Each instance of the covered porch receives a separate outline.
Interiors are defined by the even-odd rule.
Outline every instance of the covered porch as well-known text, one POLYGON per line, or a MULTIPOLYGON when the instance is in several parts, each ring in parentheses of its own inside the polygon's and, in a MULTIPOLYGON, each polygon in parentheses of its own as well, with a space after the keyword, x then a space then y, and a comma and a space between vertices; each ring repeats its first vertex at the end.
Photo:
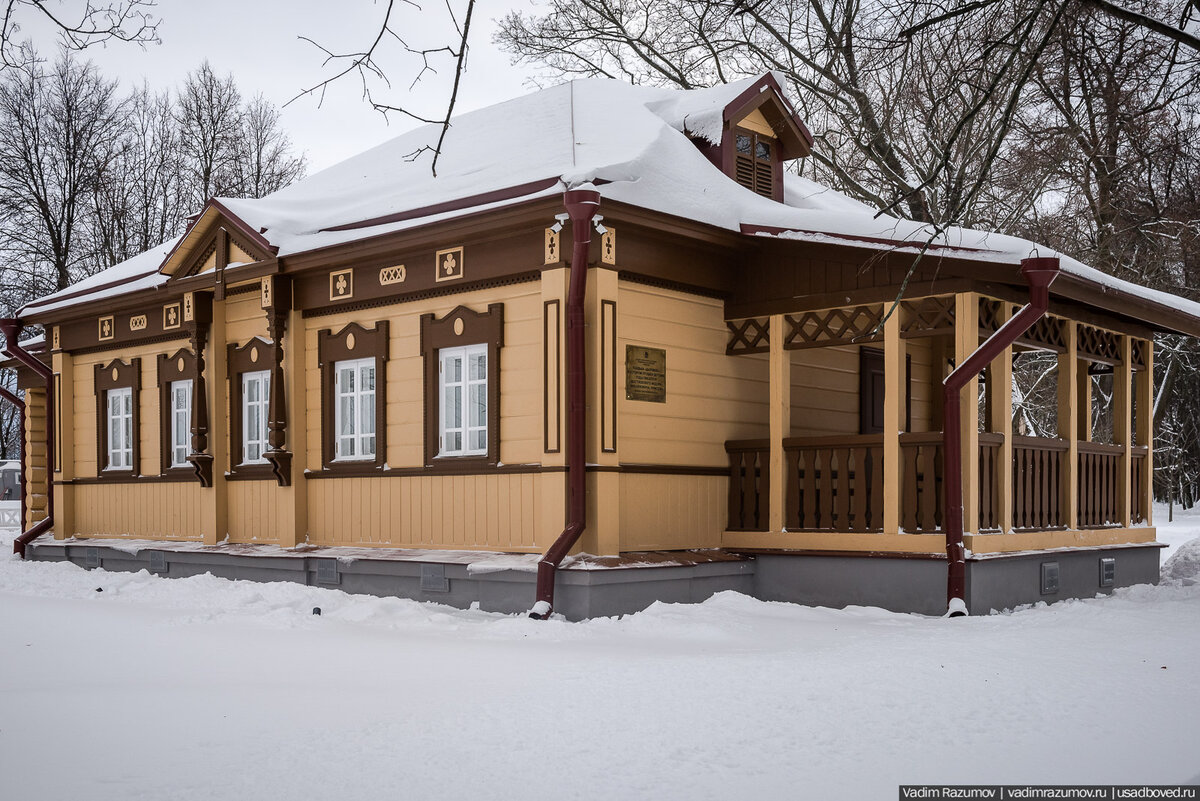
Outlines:
MULTIPOLYGON (((728 524, 721 543, 728 548, 837 552, 933 554, 945 553, 941 381, 1019 308, 1017 304, 973 291, 846 307, 802 311, 728 321, 730 358, 765 354, 769 362, 769 438, 726 441, 729 464, 728 524), (806 426, 805 385, 793 382, 798 352, 849 345, 859 348, 859 433, 795 434, 806 426), (914 376, 910 358, 915 351, 922 355, 922 375, 914 376)), ((1078 320, 1051 312, 962 389, 962 448, 965 545, 970 553, 979 554, 1151 542, 1151 432, 1153 344, 1150 333, 1081 313, 1078 320), (1015 434, 1012 385, 1013 359, 1032 351, 1054 354, 1056 437, 1015 434), (1093 375, 1111 375, 1111 391, 1104 412, 1112 421, 1101 437, 1093 425, 1093 375)))

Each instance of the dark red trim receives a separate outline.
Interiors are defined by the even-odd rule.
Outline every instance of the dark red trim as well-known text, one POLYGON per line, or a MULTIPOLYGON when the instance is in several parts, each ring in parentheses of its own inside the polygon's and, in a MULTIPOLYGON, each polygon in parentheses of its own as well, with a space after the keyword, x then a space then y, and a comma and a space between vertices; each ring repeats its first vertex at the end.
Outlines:
MULTIPOLYGON (((53 491, 50 485, 52 479, 53 467, 55 415, 53 391, 53 371, 45 364, 22 348, 19 343, 19 335, 22 327, 19 320, 8 318, 0 319, 0 331, 4 335, 6 343, 2 353, 16 360, 37 374, 44 380, 46 393, 46 450, 47 494, 46 517, 35 525, 14 539, 13 552, 24 559, 27 544, 50 529, 53 523, 53 491)), ((26 489, 23 485, 22 490, 24 499, 26 489)), ((26 455, 22 452, 22 464, 26 455)))
POLYGON ((742 118, 751 111, 762 105, 766 101, 762 98, 764 87, 769 87, 773 90, 775 99, 779 101, 785 112, 787 117, 796 127, 796 132, 809 150, 815 142, 815 139, 784 93, 781 87, 772 74, 768 72, 763 77, 732 100, 723 110, 723 120, 728 123, 742 118))
POLYGON ((567 397, 568 411, 567 452, 568 516, 564 530, 538 563, 536 603, 529 616, 538 619, 548 619, 553 610, 556 572, 559 564, 578 540, 586 525, 586 494, 585 433, 586 427, 585 318, 584 301, 586 296, 587 264, 593 218, 600 204, 601 196, 596 190, 571 190, 564 193, 563 200, 572 223, 573 247, 567 305, 567 397))
POLYGON ((986 249, 961 246, 944 245, 878 237, 869 237, 846 234, 791 228, 743 223, 740 227, 742 234, 753 235, 762 233, 776 235, 787 233, 793 233, 829 237, 854 242, 899 247, 922 248, 932 251, 959 251, 979 253, 998 252, 986 249))
POLYGON ((322 228, 321 232, 329 232, 362 229, 390 223, 405 221, 516 198, 542 191, 561 183, 557 176, 449 201, 442 203, 360 221, 322 228))
POLYGON ((1049 286, 1059 274, 1058 258, 1028 258, 1021 261, 1021 270, 1030 288, 1030 301, 993 334, 947 376, 944 383, 943 435, 946 549, 948 558, 947 601, 948 613, 954 616, 966 614, 965 599, 965 551, 963 539, 962 461, 960 427, 961 423, 960 396, 962 388, 1006 348, 1010 346, 1047 312, 1049 304, 1049 286), (952 607, 956 599, 963 605, 959 610, 952 607))

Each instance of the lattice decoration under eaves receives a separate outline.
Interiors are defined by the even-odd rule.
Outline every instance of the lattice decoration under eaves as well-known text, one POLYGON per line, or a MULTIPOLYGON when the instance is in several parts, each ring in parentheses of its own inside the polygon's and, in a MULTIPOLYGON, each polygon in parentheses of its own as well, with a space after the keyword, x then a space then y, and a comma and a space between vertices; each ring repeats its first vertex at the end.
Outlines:
POLYGON ((1016 340, 1016 343, 1032 349, 1052 351, 1058 353, 1065 353, 1067 349, 1066 340, 1066 324, 1063 319, 1045 314, 1024 334, 1016 340))
POLYGON ((1111 332, 1089 326, 1080 325, 1078 329, 1078 356, 1094 362, 1112 365, 1121 364, 1119 336, 1111 332))
POLYGON ((1003 307, 1002 302, 982 297, 979 300, 979 327, 981 336, 989 336, 1000 328, 1002 323, 1001 318, 1003 307))
POLYGON ((1142 371, 1147 369, 1147 349, 1149 345, 1148 341, 1140 339, 1133 339, 1131 343, 1131 368, 1135 371, 1142 371))
POLYGON ((901 303, 905 313, 901 328, 901 335, 906 338, 935 336, 954 332, 955 320, 955 296, 936 296, 922 298, 901 303))
POLYGON ((882 323, 884 305, 865 305, 784 315, 789 326, 784 345, 785 349, 793 350, 847 344, 856 344, 879 341, 883 338, 882 323))
POLYGON ((730 335, 726 350, 727 355, 741 355, 769 352, 769 318, 749 318, 742 320, 727 321, 727 325, 730 335))

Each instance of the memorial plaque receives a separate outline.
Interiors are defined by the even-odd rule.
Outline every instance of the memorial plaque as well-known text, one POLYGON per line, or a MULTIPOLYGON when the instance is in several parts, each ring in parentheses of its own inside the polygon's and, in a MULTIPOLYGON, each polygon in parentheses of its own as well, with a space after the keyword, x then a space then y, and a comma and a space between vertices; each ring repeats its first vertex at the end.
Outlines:
POLYGON ((666 402, 666 352, 662 349, 628 345, 626 349, 626 398, 629 400, 662 403, 666 402))

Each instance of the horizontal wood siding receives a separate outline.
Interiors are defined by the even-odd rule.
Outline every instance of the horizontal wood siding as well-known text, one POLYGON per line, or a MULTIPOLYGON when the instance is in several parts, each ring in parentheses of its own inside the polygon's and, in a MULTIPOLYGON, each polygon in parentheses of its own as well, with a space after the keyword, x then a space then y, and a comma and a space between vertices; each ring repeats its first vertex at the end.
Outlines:
POLYGON ((288 494, 278 490, 278 484, 273 480, 227 482, 228 522, 229 541, 247 543, 277 543, 280 539, 280 527, 292 518, 287 515, 285 505, 289 500, 288 494))
POLYGON ((620 545, 622 551, 716 548, 720 546, 727 515, 727 488, 729 479, 724 476, 684 476, 626 473, 620 475, 620 545))
POLYGON ((525 473, 517 474, 349 478, 307 481, 309 508, 308 542, 321 545, 407 547, 507 551, 540 551, 549 545, 562 529, 564 499, 562 473, 525 473))
POLYGON ((226 338, 228 342, 240 345, 257 336, 268 340, 266 313, 261 307, 261 300, 259 291, 226 297, 225 303, 226 325, 226 338))
POLYGON ((768 364, 765 356, 726 356, 727 333, 721 301, 622 281, 619 285, 616 359, 618 456, 621 462, 708 466, 725 466, 724 441, 768 436, 768 364), (666 349, 667 385, 665 404, 625 400, 625 349, 629 345, 666 349))
POLYGON ((795 436, 858 435, 860 423, 859 396, 859 355, 857 346, 837 346, 791 351, 791 432, 795 436))
POLYGON ((75 536, 91 537, 174 540, 201 540, 200 520, 203 489, 196 482, 146 483, 123 484, 82 484, 74 486, 75 508, 75 536))
POLYGON ((477 312, 494 303, 504 303, 504 346, 501 351, 501 462, 509 464, 539 463, 542 452, 542 303, 540 283, 532 282, 499 289, 483 290, 447 298, 430 299, 381 308, 320 316, 305 320, 305 379, 309 451, 306 467, 311 470, 321 470, 321 398, 318 359, 318 331, 328 329, 336 333, 352 321, 372 330, 379 320, 389 320, 389 359, 387 363, 387 464, 392 467, 420 467, 424 464, 423 437, 423 363, 420 345, 420 316, 430 312, 440 319, 461 304, 477 312))

